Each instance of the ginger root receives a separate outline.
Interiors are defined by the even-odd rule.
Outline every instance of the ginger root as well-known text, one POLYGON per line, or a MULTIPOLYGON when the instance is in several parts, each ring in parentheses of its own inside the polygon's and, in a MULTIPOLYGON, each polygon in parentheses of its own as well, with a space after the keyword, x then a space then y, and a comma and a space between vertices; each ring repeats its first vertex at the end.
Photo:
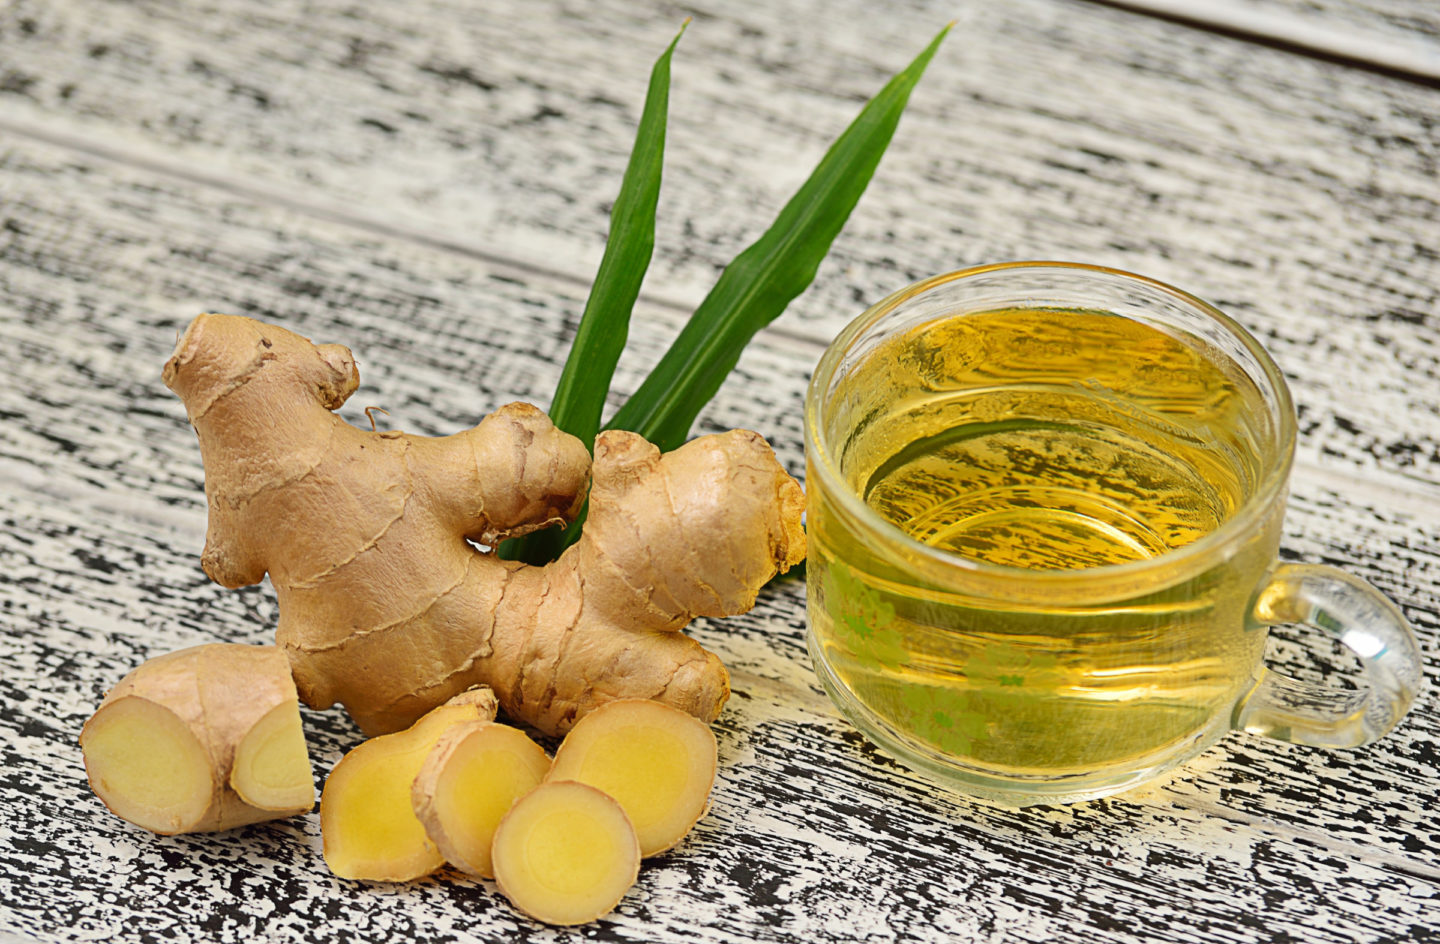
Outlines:
POLYGON ((496 715, 497 703, 491 690, 479 688, 460 694, 423 716, 410 729, 366 740, 346 754, 328 776, 321 796, 320 815, 324 858, 332 873, 343 878, 403 882, 439 870, 445 860, 412 810, 411 787, 428 755, 450 728, 479 721, 490 722, 496 715))
POLYGON ((545 779, 578 781, 595 787, 617 800, 635 827, 642 857, 652 856, 675 846, 704 814, 716 773, 718 744, 710 728, 690 715, 658 702, 627 698, 605 704, 578 721, 559 748, 545 779))
POLYGON ((447 730, 427 757, 414 782, 411 797, 415 815, 446 861, 463 871, 486 878, 494 878, 490 849, 497 825, 515 801, 541 784, 551 764, 543 749, 518 729, 497 723, 473 722, 447 730))
POLYGON ((297 694, 286 655, 273 646, 210 644, 182 650, 147 661, 123 678, 106 696, 79 736, 90 785, 106 806, 123 819, 159 834, 217 831, 308 812, 314 805, 314 783, 302 729, 297 694))
POLYGON ((546 568, 504 561, 475 547, 575 517, 585 497, 588 454, 583 443, 555 429, 541 412, 523 403, 502 407, 474 428, 442 439, 358 429, 332 413, 358 388, 358 373, 348 348, 317 344, 286 330, 237 316, 201 315, 186 330, 164 370, 164 382, 183 399, 205 460, 209 526, 201 566, 227 588, 258 583, 268 571, 280 606, 277 641, 290 658, 301 699, 319 709, 341 701, 367 735, 395 731, 476 683, 493 687, 507 715, 557 735, 599 704, 626 697, 656 698, 710 722, 728 697, 728 675, 718 659, 678 631, 696 616, 725 616, 749 610, 762 584, 804 557, 803 494, 759 435, 744 430, 700 438, 664 456, 638 435, 610 430, 596 439, 588 519, 582 539, 546 568))
POLYGON ((640 849, 633 827, 617 801, 591 786, 570 781, 549 781, 522 797, 504 816, 495 833, 492 850, 496 884, 516 908, 537 919, 551 924, 572 925, 589 922, 612 910, 638 878, 640 849))

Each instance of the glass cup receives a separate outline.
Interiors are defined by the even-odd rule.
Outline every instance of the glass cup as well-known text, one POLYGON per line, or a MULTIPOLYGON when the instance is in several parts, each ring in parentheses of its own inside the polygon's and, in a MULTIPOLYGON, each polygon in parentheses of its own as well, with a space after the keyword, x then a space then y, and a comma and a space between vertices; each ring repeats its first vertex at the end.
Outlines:
POLYGON ((1233 320, 1194 296, 1144 277, 1088 265, 1024 262, 975 268, 923 280, 877 303, 844 330, 819 360, 806 400, 809 647, 817 672, 835 703, 867 736, 908 764, 935 773, 964 792, 1014 805, 1079 801, 1121 791, 1181 764, 1233 728, 1311 746, 1346 747, 1371 742, 1390 730, 1409 709, 1421 680, 1420 654, 1402 613, 1371 586, 1332 567, 1276 562, 1296 433, 1293 405, 1283 377, 1261 346, 1233 320), (1301 623, 1329 632, 1359 657, 1358 688, 1334 690, 1301 683, 1264 668, 1267 626, 1301 623))

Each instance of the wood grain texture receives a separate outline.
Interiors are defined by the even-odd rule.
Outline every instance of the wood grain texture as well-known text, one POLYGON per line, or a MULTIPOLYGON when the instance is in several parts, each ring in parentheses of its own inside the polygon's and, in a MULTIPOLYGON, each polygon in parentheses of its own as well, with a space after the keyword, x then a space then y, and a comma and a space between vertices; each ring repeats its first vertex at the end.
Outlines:
MULTIPOLYGON (((1435 93, 1123 13, 1079 4, 1026 0, 998 12, 983 4, 969 8, 916 96, 898 139, 831 266, 830 290, 813 293, 795 317, 833 327, 878 293, 946 267, 1010 257, 1056 256, 1127 262, 1224 298, 1297 305, 1340 302, 1308 284, 1319 276, 1388 288, 1349 317, 1422 310, 1430 297, 1422 253, 1408 237, 1434 215, 1435 93)), ((19 4, 7 9, 8 115, 93 131, 97 143, 178 163, 199 174, 278 187, 298 199, 322 200, 584 278, 592 269, 631 138, 648 62, 672 34, 678 13, 661 4, 591 4, 584 15, 550 4, 449 5, 435 1, 356 18, 348 5, 19 4)), ((919 3, 882 14, 857 3, 780 9, 743 5, 698 20, 678 50, 659 265, 649 284, 657 295, 691 305, 722 263, 754 236, 856 109, 951 13, 919 3), (835 29, 792 30, 795 22, 836 23, 835 29)))
MULTIPOLYGON (((349 417, 377 402, 405 429, 444 433, 513 396, 543 396, 557 372, 559 327, 571 322, 581 300, 569 284, 475 263, 39 145, 9 147, 0 168, 13 199, 0 268, 8 316, 0 322, 10 379, 1 389, 0 469, 11 486, 0 505, 5 703, 3 859, 0 894, 8 928, 45 939, 156 940, 196 932, 221 941, 411 934, 440 941, 579 939, 518 920, 487 884, 438 879, 399 889, 340 882, 323 871, 314 816, 212 837, 153 838, 107 815, 85 786, 73 734, 105 688, 143 657, 204 640, 265 641, 276 616, 268 588, 229 592, 209 584, 195 564, 204 524, 198 454, 180 406, 160 385, 157 368, 189 314, 213 300, 356 348, 365 384, 349 417)), ((823 699, 804 655, 802 585, 788 580, 767 593, 754 613, 695 631, 734 669, 736 693, 719 726, 723 771, 712 814, 680 849, 645 868, 640 886, 597 932, 606 940, 1094 940, 1409 940, 1432 927, 1440 817, 1424 800, 1440 791, 1436 717, 1428 702, 1383 746, 1342 756, 1232 736, 1164 785, 1077 808, 1007 811, 964 801, 900 767, 859 738, 823 699)), ((1326 473, 1301 470, 1288 553, 1356 565, 1401 598, 1435 659, 1434 582, 1440 551, 1385 495, 1333 489, 1326 473)), ((750 352, 705 422, 766 429, 792 469, 801 461, 795 409, 814 354, 810 345, 778 338, 750 352)), ((358 736, 339 713, 305 714, 319 777, 358 736)), ((646 330, 624 378, 631 384, 664 335, 646 330)), ((1297 646, 1279 648, 1302 675, 1326 676, 1297 646)), ((646 305, 646 323, 673 329, 674 313, 646 305)))
POLYGON ((1425 0, 1089 0, 1170 19, 1366 69, 1372 69, 1432 85, 1440 85, 1440 11, 1425 0))
POLYGON ((1219 4, 1211 2, 1197 2, 1192 5, 1196 13, 1203 13, 1206 8, 1228 5, 1291 15, 1297 18, 1337 24, 1342 27, 1378 35, 1440 37, 1440 10, 1426 0, 1222 0, 1219 4))
MULTIPOLYGON (((967 264, 1023 257, 1078 259, 1146 272, 1214 301, 1259 335, 1296 384, 1309 457, 1323 463, 1339 441, 1356 440, 1350 459, 1408 482, 1426 478, 1440 449, 1440 418, 1423 398, 1440 384, 1436 355, 1437 245, 1440 92, 1085 4, 1030 1, 963 8, 957 29, 921 86, 879 175, 813 287, 781 321, 788 330, 822 342, 866 305, 915 278, 967 264)), ((584 14, 547 4, 444 5, 355 15, 348 5, 267 6, 15 4, 4 27, 11 125, 200 177, 239 192, 372 228, 444 241, 481 257, 554 273, 582 285, 593 271, 638 111, 644 71, 679 16, 665 5, 592 4, 584 14), (616 66, 617 53, 633 63, 631 81, 616 66)), ((881 15, 860 5, 774 10, 738 5, 698 21, 677 52, 670 151, 649 297, 687 311, 711 284, 719 267, 754 237, 867 95, 949 14, 921 3, 881 15), (836 22, 836 29, 792 30, 791 21, 836 22)))
MULTIPOLYGON (((85 785, 74 737, 105 689, 144 657, 203 641, 266 642, 277 616, 269 587, 225 592, 198 570, 205 506, 195 437, 158 374, 180 327, 205 308, 252 314, 355 349, 364 385, 344 415, 362 425, 365 405, 386 407, 381 423, 421 433, 450 433, 510 399, 547 399, 581 306, 638 113, 644 71, 685 12, 662 4, 493 4, 21 3, 0 10, 0 634, 0 940, 581 940, 518 919, 488 885, 444 878, 402 887, 340 882, 323 871, 315 816, 209 837, 154 838, 107 815, 85 785)), ((1213 299, 1257 332, 1288 374, 1301 408, 1301 442, 1284 555, 1351 568, 1393 596, 1415 624, 1431 676, 1440 666, 1440 416, 1435 95, 1429 90, 1080 3, 1025 1, 963 8, 960 27, 924 82, 876 181, 815 287, 746 356, 699 426, 760 429, 792 472, 803 474, 800 403, 818 349, 840 324, 901 282, 961 264, 1027 255, 1083 258, 1156 274, 1213 299)), ((894 764, 838 718, 818 688, 804 650, 803 583, 790 579, 768 589, 754 613, 694 630, 734 671, 735 695, 719 725, 723 767, 712 813, 679 849, 648 865, 618 913, 592 929, 599 940, 1408 941, 1440 937, 1440 719, 1430 690, 1397 732, 1372 749, 1332 753, 1232 735, 1164 784, 1076 808, 1009 811, 965 801, 894 764)), ((770 9, 738 4, 698 18, 679 49, 659 256, 616 388, 633 389, 725 260, 755 234, 865 97, 954 11, 921 2, 882 11, 847 0, 770 9)), ((1298 677, 1332 681, 1347 657, 1305 635, 1280 630, 1272 657, 1298 677)), ((340 713, 305 713, 318 780, 359 736, 340 713)))

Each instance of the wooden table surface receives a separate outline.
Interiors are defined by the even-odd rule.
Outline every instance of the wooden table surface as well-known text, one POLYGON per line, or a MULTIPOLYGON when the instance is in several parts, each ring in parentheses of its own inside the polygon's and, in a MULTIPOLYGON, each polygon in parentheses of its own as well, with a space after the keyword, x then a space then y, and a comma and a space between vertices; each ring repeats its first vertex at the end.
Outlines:
MULTIPOLYGON (((657 248, 616 390, 631 391, 728 260, 759 233, 866 98, 950 18, 958 23, 918 90, 876 178, 811 288, 749 350, 696 431, 746 426, 767 436, 788 468, 803 476, 801 414, 804 385, 824 343, 870 302, 925 274, 1010 258, 1060 258, 1112 265, 1165 279, 1219 304, 1262 339, 1293 385, 1301 429, 1283 556, 1339 564, 1380 586, 1409 616, 1434 674, 1440 626, 1440 12, 1430 0, 1196 0, 952 2, 466 2, 9 0, 0 14, 0 939, 55 941, 1058 941, 1335 942, 1440 940, 1440 718, 1429 688, 1400 727, 1376 746, 1334 753, 1232 734, 1169 780, 1100 802, 1014 811, 978 804, 930 783, 866 744, 824 699, 804 651, 803 580, 777 582, 746 617, 696 623, 692 633, 731 667, 735 693, 717 726, 722 766, 711 812, 679 848, 649 863, 616 913, 582 930, 552 930, 516 916, 491 885, 448 875, 400 887, 335 880, 323 866, 316 814, 216 835, 157 838, 108 815, 86 785, 75 736, 105 690, 143 658, 204 641, 268 642, 277 614, 269 586, 224 591, 198 568, 206 518, 199 451, 182 407, 159 380, 177 331, 203 309, 249 314, 355 350, 364 384, 344 415, 381 405, 393 429, 453 433, 510 399, 547 404, 600 252, 651 63, 687 15, 695 18, 677 50, 657 248)), ((1271 663, 1300 678, 1332 679, 1349 658, 1309 632, 1273 632, 1271 663)), ((318 782, 359 736, 341 712, 304 713, 318 782)))

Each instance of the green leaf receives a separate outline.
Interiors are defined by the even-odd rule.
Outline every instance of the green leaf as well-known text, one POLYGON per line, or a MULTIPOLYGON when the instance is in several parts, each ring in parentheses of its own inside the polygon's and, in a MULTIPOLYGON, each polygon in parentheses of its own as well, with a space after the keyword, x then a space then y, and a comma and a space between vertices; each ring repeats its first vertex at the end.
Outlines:
POLYGON ((671 56, 685 29, 684 25, 653 67, 635 143, 611 216, 611 225, 605 250, 550 410, 551 420, 560 428, 580 438, 589 447, 599 430, 602 411, 615 369, 626 342, 630 317, 653 253, 656 213, 661 181, 666 132, 671 56))
MULTIPOLYGON (((556 426, 592 447, 616 366, 626 343, 630 318, 653 252, 656 212, 661 181, 666 132, 671 58, 689 20, 654 64, 634 146, 610 217, 611 223, 604 253, 548 414, 556 426)), ((542 564, 554 559, 566 544, 561 530, 552 528, 501 544, 500 557, 542 564)))
POLYGON ((666 452, 684 443, 696 417, 737 363, 742 350, 756 332, 779 316, 793 299, 811 283, 819 265, 868 184, 894 132, 911 92, 951 26, 944 28, 908 67, 895 76, 868 104, 835 143, 769 229, 729 265, 654 370, 605 427, 639 432, 666 452))
MULTIPOLYGON (((819 265, 868 184, 891 138, 915 85, 951 27, 947 25, 906 69, 896 75, 862 110, 765 233, 730 264, 653 371, 604 428, 637 431, 665 452, 682 445, 702 407, 714 396, 754 334, 781 314, 792 300, 812 282, 819 265)), ((644 263, 635 276, 635 292, 626 296, 623 314, 591 315, 608 262, 622 234, 613 222, 604 260, 564 372, 551 415, 558 425, 588 442, 593 439, 592 413, 598 418, 626 334, 644 263), (606 353, 598 363, 592 346, 606 353), (587 425, 570 426, 578 415, 587 425)), ((543 565, 579 538, 586 512, 583 508, 577 520, 564 530, 551 529, 502 543, 500 556, 543 565)), ((655 66, 635 150, 659 136, 654 165, 656 195, 659 187, 659 149, 663 149, 664 106, 651 110, 654 101, 668 99, 668 65, 674 42, 655 66), (648 135, 646 118, 654 118, 648 135)), ((648 204, 648 225, 640 236, 646 265, 653 247, 654 200, 648 204)), ((638 156, 633 155, 613 216, 631 187, 638 156)), ((617 258, 634 258, 629 247, 616 247, 617 258)), ((605 296, 622 297, 616 289, 605 289, 605 296)))

